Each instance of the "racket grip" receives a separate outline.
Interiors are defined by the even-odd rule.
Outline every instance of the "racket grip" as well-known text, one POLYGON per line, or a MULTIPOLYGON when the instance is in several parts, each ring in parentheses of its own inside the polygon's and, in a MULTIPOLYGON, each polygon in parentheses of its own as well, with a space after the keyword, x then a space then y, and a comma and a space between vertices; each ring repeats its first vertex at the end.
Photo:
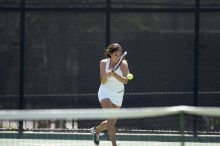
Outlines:
POLYGON ((108 73, 113 71, 113 69, 112 69, 111 69, 106 72, 108 73))

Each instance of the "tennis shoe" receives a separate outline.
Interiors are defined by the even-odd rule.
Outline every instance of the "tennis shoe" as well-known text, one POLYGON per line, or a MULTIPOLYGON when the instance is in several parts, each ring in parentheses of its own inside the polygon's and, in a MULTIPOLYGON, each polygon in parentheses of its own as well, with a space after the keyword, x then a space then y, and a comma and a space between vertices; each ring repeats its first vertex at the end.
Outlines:
POLYGON ((99 134, 96 133, 96 127, 92 127, 91 129, 91 133, 93 136, 93 140, 94 144, 98 146, 99 144, 99 134))

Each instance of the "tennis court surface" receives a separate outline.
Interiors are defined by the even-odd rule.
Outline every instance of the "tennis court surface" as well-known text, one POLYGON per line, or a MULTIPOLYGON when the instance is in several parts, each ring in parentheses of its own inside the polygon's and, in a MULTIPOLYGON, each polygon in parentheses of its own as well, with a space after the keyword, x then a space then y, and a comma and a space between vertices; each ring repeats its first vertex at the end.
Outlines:
MULTIPOLYGON (((39 132, 35 133, 35 132, 24 133, 22 138, 17 138, 18 134, 17 133, 7 132, 1 132, 0 136, 1 136, 0 142, 2 146, 93 146, 94 144, 92 140, 92 136, 88 133, 66 133, 52 132, 48 133, 44 132, 39 132)), ((133 134, 119 133, 118 135, 117 133, 117 138, 119 146, 179 146, 183 145, 188 146, 219 146, 220 144, 220 136, 216 135, 215 136, 211 135, 192 137, 194 136, 186 135, 184 137, 184 143, 181 142, 183 137, 175 134, 133 134)), ((102 136, 101 135, 100 146, 111 146, 111 144, 106 135, 102 136)))

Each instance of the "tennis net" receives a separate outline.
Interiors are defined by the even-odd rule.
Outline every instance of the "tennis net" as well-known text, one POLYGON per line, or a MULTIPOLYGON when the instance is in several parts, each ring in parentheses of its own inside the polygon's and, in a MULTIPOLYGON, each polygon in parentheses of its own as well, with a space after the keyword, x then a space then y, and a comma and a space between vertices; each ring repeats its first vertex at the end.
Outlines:
MULTIPOLYGON (((0 140, 1 146, 84 146, 93 145, 92 136, 90 133, 90 128, 99 124, 103 119, 118 119, 116 126, 117 130, 116 134, 117 142, 122 146, 192 146, 215 146, 220 145, 220 133, 219 129, 214 132, 201 132, 200 129, 205 127, 209 128, 213 126, 217 127, 220 126, 220 108, 208 107, 175 106, 171 107, 136 108, 112 109, 63 109, 19 110, 0 110, 0 122, 1 126, 0 130, 0 140), (173 125, 177 130, 172 130, 166 129, 166 125, 172 125, 169 119, 178 120, 179 124, 173 125), (139 127, 135 127, 131 124, 133 119, 141 123, 139 127), (59 129, 55 128, 58 121, 66 126, 59 129), (87 123, 89 127, 84 129, 80 128, 80 123, 87 123), (162 129, 155 129, 157 124, 161 124, 162 129), (148 125, 148 121, 154 119, 154 124, 148 125), (198 124, 199 119, 205 121, 203 125, 198 124), (19 131, 19 124, 23 123, 22 131, 19 131), (12 126, 5 123, 14 123, 15 123, 13 127, 9 128, 8 127, 12 126), (40 125, 48 128, 33 128, 40 125), (29 127, 24 127, 25 123, 29 123, 29 127)), ((101 133, 100 142, 100 146, 112 146, 109 140, 107 131, 105 131, 101 133)))

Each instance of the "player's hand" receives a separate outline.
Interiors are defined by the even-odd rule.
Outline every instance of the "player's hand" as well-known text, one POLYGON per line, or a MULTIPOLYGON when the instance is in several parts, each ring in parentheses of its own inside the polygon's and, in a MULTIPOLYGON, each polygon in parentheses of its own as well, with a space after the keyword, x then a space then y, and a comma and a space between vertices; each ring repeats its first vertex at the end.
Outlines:
POLYGON ((110 70, 106 72, 107 76, 109 77, 113 75, 113 71, 111 70, 110 70))

